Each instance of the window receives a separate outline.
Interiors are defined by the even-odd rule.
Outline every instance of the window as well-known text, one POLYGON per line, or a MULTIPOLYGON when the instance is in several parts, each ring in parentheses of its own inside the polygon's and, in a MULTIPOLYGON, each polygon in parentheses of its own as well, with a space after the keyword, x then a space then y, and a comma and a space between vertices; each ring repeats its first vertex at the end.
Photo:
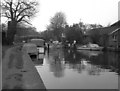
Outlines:
POLYGON ((115 39, 116 41, 117 37, 114 33, 113 38, 114 41, 115 39))

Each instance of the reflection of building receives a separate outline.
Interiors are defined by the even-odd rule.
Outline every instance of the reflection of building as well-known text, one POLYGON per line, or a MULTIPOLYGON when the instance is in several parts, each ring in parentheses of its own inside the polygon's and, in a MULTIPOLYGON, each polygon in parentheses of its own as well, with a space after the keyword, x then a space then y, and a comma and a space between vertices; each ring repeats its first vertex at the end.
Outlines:
POLYGON ((118 60, 120 55, 118 53, 110 52, 106 52, 102 54, 101 54, 97 57, 92 57, 89 59, 91 63, 91 64, 96 65, 97 65, 101 68, 104 69, 108 69, 109 71, 116 72, 118 75, 119 71, 118 73, 119 69, 119 65, 118 67, 119 61, 120 60, 118 60), (96 60, 97 60, 97 61, 96 62, 96 60))
POLYGON ((101 53, 96 56, 86 57, 88 56, 82 56, 83 53, 83 55, 87 55, 87 52, 86 54, 83 52, 78 52, 81 54, 77 56, 81 56, 82 58, 81 61, 81 64, 83 69, 82 70, 86 68, 89 69, 87 71, 91 74, 95 74, 93 73, 98 74, 101 72, 104 72, 106 70, 114 72, 118 74, 120 74, 119 63, 120 65, 119 60, 120 54, 115 52, 105 52, 101 53), (84 61, 87 60, 89 60, 88 64, 87 61, 84 61), (86 59, 84 60, 82 60, 82 59, 86 59))

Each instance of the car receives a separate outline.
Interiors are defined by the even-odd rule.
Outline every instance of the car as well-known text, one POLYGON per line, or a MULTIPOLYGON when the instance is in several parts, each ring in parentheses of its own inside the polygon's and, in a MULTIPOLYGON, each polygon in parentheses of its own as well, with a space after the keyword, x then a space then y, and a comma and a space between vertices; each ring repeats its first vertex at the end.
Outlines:
POLYGON ((37 47, 44 47, 45 45, 45 41, 42 39, 32 39, 31 38, 30 43, 36 44, 37 47))
POLYGON ((44 55, 45 51, 45 46, 46 48, 45 43, 46 42, 42 39, 32 39, 31 38, 30 43, 32 43, 36 45, 39 52, 39 53, 43 53, 44 55))
POLYGON ((23 50, 31 56, 33 56, 37 57, 38 55, 38 50, 36 45, 31 43, 25 43, 23 46, 23 50))

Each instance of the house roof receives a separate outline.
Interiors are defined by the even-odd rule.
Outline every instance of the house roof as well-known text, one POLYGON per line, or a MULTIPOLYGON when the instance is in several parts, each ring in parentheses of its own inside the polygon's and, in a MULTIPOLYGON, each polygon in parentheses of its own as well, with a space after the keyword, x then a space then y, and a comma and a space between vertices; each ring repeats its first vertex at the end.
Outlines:
POLYGON ((112 26, 120 26, 120 20, 116 22, 111 25, 112 26))
POLYGON ((110 35, 120 30, 120 28, 118 28, 116 29, 110 33, 108 34, 110 35))
POLYGON ((92 29, 86 32, 86 35, 96 34, 99 33, 100 35, 109 34, 116 30, 117 31, 116 29, 120 28, 120 21, 117 22, 108 27, 98 28, 92 29))
POLYGON ((100 30, 99 29, 100 35, 107 34, 108 34, 112 32, 118 28, 118 26, 112 26, 108 27, 102 28, 100 30))
POLYGON ((99 33, 101 35, 108 34, 112 32, 113 31, 118 28, 117 26, 113 26, 111 27, 112 26, 109 27, 97 28, 90 30, 87 32, 86 31, 86 35, 97 34, 99 33))

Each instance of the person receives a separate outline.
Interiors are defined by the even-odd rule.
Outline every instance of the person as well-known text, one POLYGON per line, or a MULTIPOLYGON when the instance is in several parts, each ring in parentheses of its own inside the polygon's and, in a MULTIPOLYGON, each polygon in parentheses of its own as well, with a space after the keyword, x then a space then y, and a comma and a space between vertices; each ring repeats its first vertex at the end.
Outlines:
POLYGON ((68 43, 68 47, 70 48, 70 43, 68 43))
POLYGON ((49 50, 49 43, 47 44, 48 48, 48 52, 49 50))
POLYGON ((73 43, 73 48, 76 49, 76 40, 74 40, 73 43))

